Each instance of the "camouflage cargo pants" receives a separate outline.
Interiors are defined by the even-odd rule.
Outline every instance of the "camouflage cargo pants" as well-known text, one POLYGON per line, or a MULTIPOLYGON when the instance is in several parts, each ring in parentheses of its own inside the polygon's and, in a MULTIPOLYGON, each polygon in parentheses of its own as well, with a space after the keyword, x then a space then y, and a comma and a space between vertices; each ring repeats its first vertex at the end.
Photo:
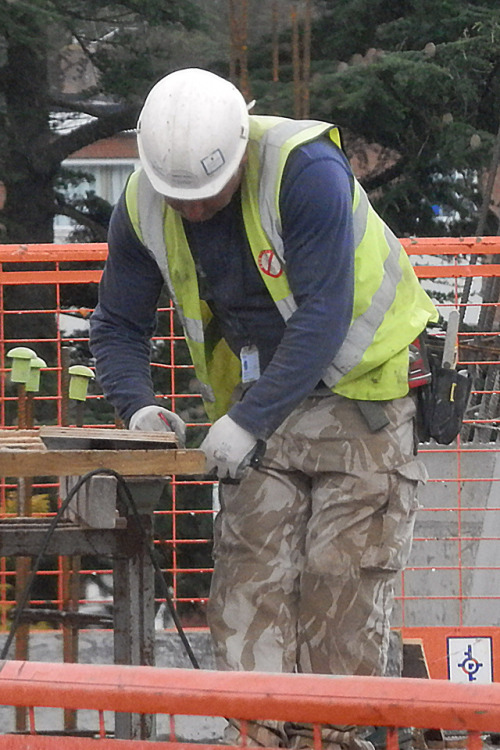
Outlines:
MULTIPOLYGON (((221 485, 221 509, 215 524, 214 553, 215 564, 208 615, 218 669, 370 675, 383 674, 386 664, 395 577, 406 563, 410 551, 417 500, 418 483, 425 480, 425 469, 415 457, 413 427, 414 405, 410 396, 384 404, 390 424, 380 431, 371 433, 355 402, 336 395, 310 397, 293 412, 270 439, 260 469, 250 470, 239 485, 221 485)), ((282 743, 294 747, 302 746, 300 727, 286 740, 282 727, 276 727, 282 743)), ((263 737, 259 744, 276 744, 263 737)))

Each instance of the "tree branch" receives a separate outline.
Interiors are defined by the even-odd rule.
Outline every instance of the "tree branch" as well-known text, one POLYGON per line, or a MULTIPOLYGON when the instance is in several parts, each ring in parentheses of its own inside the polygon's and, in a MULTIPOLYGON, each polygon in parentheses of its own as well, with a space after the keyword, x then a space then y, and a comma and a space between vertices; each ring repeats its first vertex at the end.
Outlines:
POLYGON ((75 98, 75 96, 51 95, 49 101, 49 105, 55 109, 59 109, 66 112, 84 113, 94 117, 104 117, 114 115, 132 107, 132 105, 126 105, 122 102, 112 102, 75 98))
POLYGON ((107 228, 95 220, 88 214, 79 210, 73 206, 63 201, 62 198, 58 196, 54 213, 54 215, 64 215, 73 220, 78 224, 87 227, 93 232, 96 242, 107 242, 107 228))
POLYGON ((386 169, 370 177, 369 175, 366 179, 361 180, 362 185, 367 192, 371 192, 384 186, 393 180, 401 176, 407 165, 407 159, 401 157, 396 163, 392 164, 386 169))
POLYGON ((35 143, 33 149, 33 164, 37 170, 49 173, 57 170, 63 160, 80 149, 99 140, 113 136, 123 131, 135 128, 138 111, 138 107, 131 105, 120 105, 116 111, 88 122, 63 135, 53 135, 50 142, 46 143, 44 148, 41 142, 35 143))

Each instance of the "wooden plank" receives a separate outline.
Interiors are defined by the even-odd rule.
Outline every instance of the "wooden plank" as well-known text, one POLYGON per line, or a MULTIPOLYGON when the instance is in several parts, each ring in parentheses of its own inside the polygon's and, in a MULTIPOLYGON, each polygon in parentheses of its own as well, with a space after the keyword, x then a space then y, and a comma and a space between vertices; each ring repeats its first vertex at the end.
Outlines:
POLYGON ((0 447, 7 447, 10 445, 20 446, 20 447, 24 445, 29 446, 33 445, 38 446, 41 451, 44 447, 43 441, 38 437, 12 437, 8 437, 0 437, 0 447))
POLYGON ((53 449, 110 449, 119 450, 123 448, 130 449, 136 448, 141 449, 156 449, 174 448, 177 444, 175 432, 157 432, 133 431, 126 429, 99 427, 88 428, 49 426, 42 426, 39 431, 40 438, 47 447, 53 449))
POLYGON ((4 429, 0 431, 0 448, 11 445, 27 446, 38 445, 41 451, 44 447, 38 430, 15 430, 17 429, 9 430, 4 429))
POLYGON ((37 438, 39 439, 39 430, 35 429, 14 429, 0 429, 0 440, 8 439, 37 438))
POLYGON ((172 449, 166 450, 87 450, 35 451, 13 450, 0 451, 0 477, 26 477, 82 475, 97 469, 111 469, 125 476, 166 476, 171 474, 192 475, 204 474, 205 468, 205 457, 202 451, 191 449, 172 449))
POLYGON ((67 440, 69 448, 73 448, 73 443, 81 439, 119 443, 123 441, 127 443, 153 443, 162 448, 169 447, 177 442, 175 432, 157 432, 133 431, 126 429, 119 429, 112 427, 76 427, 42 426, 38 429, 0 429, 0 448, 5 444, 38 444, 42 450, 48 442, 59 438, 67 440))
MULTIPOLYGON (((52 426, 41 426, 38 432, 42 440, 52 437, 66 437, 71 439, 81 437, 91 437, 101 439, 120 439, 141 441, 146 438, 159 442, 172 442, 175 438, 175 433, 171 432, 148 432, 136 430, 120 429, 112 427, 74 427, 52 426)), ((32 432, 28 430, 23 432, 28 434, 32 432)))
POLYGON ((34 451, 42 452, 46 450, 46 446, 39 440, 22 440, 18 441, 0 441, 0 452, 2 451, 17 450, 34 451))

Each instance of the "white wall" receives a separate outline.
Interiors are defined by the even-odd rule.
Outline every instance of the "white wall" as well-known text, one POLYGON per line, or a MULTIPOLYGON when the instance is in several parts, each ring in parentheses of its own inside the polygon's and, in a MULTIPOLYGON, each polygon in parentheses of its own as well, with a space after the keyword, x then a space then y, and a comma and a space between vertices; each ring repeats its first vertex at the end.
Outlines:
MULTIPOLYGON (((80 184, 69 188, 67 192, 68 197, 74 198, 79 196, 84 197, 87 192, 93 191, 97 195, 113 205, 117 202, 129 175, 140 165, 138 159, 115 158, 113 159, 69 159, 64 161, 62 166, 72 170, 92 175, 94 179, 93 183, 83 178, 80 184)), ((69 233, 76 227, 75 222, 65 216, 57 216, 54 221, 55 243, 67 242, 69 233)))

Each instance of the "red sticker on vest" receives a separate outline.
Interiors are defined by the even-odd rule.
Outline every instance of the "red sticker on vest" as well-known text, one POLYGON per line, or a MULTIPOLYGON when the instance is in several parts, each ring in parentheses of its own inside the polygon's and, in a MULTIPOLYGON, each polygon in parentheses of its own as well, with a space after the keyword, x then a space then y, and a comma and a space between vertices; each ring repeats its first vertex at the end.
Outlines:
POLYGON ((258 257, 258 265, 263 273, 272 277, 277 278, 282 275, 283 271, 281 264, 272 249, 261 251, 258 257))

